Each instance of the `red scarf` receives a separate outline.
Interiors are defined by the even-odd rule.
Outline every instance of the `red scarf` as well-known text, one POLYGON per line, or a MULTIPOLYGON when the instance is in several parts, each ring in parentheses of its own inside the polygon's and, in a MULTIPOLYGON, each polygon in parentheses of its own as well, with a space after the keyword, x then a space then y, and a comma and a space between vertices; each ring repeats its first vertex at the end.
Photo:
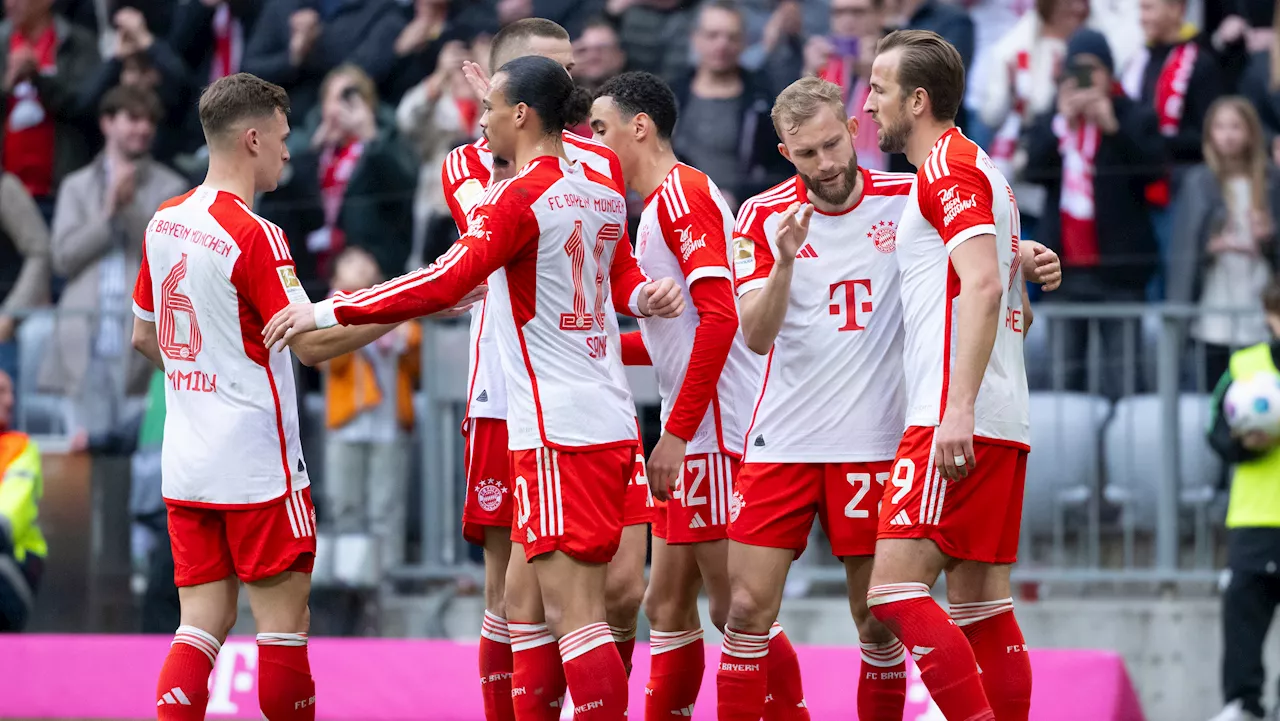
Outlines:
MULTIPOLYGON (((3 168, 21 179, 30 194, 36 197, 50 196, 54 189, 53 168, 55 153, 55 126, 52 114, 45 109, 34 83, 25 80, 13 86, 5 113, 6 130, 3 143, 3 168)), ((35 54, 40 75, 52 75, 56 70, 57 36, 51 25, 41 35, 29 39, 15 29, 11 36, 8 49, 10 54, 19 49, 28 48, 35 54)))
POLYGON ((1026 50, 1021 50, 1014 57, 1008 68, 1011 98, 1011 109, 1004 122, 997 131, 991 143, 990 157, 1007 177, 1013 177, 1013 163, 1021 133, 1022 117, 1026 109, 1031 80, 1030 73, 1030 53, 1026 50))
POLYGON ((1167 57, 1155 84, 1154 95, 1155 108, 1159 119, 1159 132, 1168 138, 1177 134, 1184 111, 1186 94, 1198 54, 1198 46, 1193 42, 1187 42, 1172 49, 1167 57))
POLYGON ((1100 144, 1101 132, 1093 122, 1070 125, 1064 117, 1056 114, 1051 125, 1058 139, 1063 171, 1060 207, 1062 255, 1064 264, 1075 267, 1095 267, 1100 263, 1096 223, 1094 176, 1096 154, 1100 144))
POLYGON ((348 183, 363 152, 363 144, 358 142, 350 142, 335 148, 326 148, 321 154, 319 168, 320 193, 325 217, 325 225, 329 232, 329 247, 318 254, 318 270, 323 274, 327 273, 329 261, 345 247, 345 234, 337 224, 348 183))
POLYGON ((218 7, 213 20, 214 47, 210 67, 210 83, 239 71, 243 48, 243 27, 240 21, 232 16, 229 5, 223 3, 218 7))

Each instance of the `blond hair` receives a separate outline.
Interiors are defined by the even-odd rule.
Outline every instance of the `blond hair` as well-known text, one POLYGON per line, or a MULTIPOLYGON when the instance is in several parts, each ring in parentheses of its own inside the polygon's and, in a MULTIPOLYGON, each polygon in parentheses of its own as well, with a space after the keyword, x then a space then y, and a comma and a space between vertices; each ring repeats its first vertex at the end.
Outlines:
POLYGON ((841 88, 837 84, 811 76, 799 79, 788 86, 777 96, 771 114, 772 122, 779 137, 796 132, 799 126, 816 116, 822 106, 830 107, 841 122, 847 122, 847 115, 842 96, 841 88))
MULTIPOLYGON (((1214 120, 1222 111, 1233 110, 1241 116, 1248 130, 1249 139, 1244 151, 1244 168, 1251 185, 1251 205, 1253 209, 1266 212, 1268 208, 1266 197, 1266 170, 1268 163, 1268 155, 1261 123, 1257 112, 1250 101, 1240 96, 1224 96, 1214 102, 1205 115, 1202 146, 1205 162, 1222 184, 1226 181, 1227 161, 1212 144, 1211 131, 1214 120)), ((1229 207, 1233 202, 1233 194, 1224 192, 1224 197, 1229 207)))

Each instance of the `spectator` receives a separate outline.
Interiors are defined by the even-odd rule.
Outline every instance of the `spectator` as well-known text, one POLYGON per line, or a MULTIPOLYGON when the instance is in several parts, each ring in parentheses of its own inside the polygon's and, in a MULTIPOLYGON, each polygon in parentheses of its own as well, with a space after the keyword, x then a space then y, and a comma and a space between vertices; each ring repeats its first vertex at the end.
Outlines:
POLYGON ((51 12, 51 0, 5 0, 6 18, 0 24, 0 46, 9 50, 0 56, 0 104, 4 109, 6 120, 0 127, 3 143, 0 149, 4 171, 14 174, 22 181, 48 221, 52 213, 54 191, 68 173, 87 161, 91 152, 85 135, 77 124, 83 119, 78 115, 77 90, 82 79, 93 75, 99 61, 97 42, 90 32, 72 25, 51 12))
POLYGON ((628 69, 650 72, 663 78, 670 83, 681 77, 687 67, 689 58, 689 41, 695 22, 696 0, 608 0, 605 13, 617 26, 623 50, 628 59, 628 69))
POLYGON ((1232 382, 1275 373, 1280 350, 1280 286, 1269 284, 1262 299, 1271 340, 1236 352, 1216 388, 1212 403, 1212 424, 1208 434, 1209 443, 1227 465, 1234 466, 1226 520, 1229 581, 1222 597, 1223 639, 1222 680, 1225 709, 1210 721, 1262 721, 1265 715, 1262 703, 1262 686, 1266 677, 1263 665, 1263 645, 1280 599, 1280 586, 1276 581, 1276 570, 1280 560, 1280 506, 1274 489, 1280 472, 1280 459, 1275 440, 1264 433, 1234 434, 1225 421, 1223 398, 1232 382))
POLYGON ((1034 11, 1026 13, 994 47, 987 67, 988 75, 972 84, 980 88, 979 118, 983 124, 995 130, 995 136, 987 147, 992 160, 1008 178, 1013 179, 1022 225, 1023 237, 1035 238, 1038 221, 1044 208, 1044 191, 1040 186, 1018 182, 1027 158, 1020 144, 1024 129, 1037 117, 1053 107, 1057 77, 1066 51, 1066 42, 1085 22, 1089 14, 1089 0, 1037 0, 1034 11))
POLYGON ((385 84, 387 100, 393 104, 398 103, 407 91, 428 77, 435 71, 443 46, 459 34, 449 23, 449 0, 412 0, 413 14, 395 41, 396 68, 389 81, 385 84))
POLYGON ((295 212, 294 222, 316 266, 310 269, 300 262, 300 271, 320 279, 329 277, 332 259, 348 245, 362 247, 374 256, 381 268, 393 273, 404 272, 411 247, 413 189, 417 178, 411 151, 399 140, 393 110, 379 103, 373 79, 356 65, 345 64, 328 73, 321 86, 321 105, 308 115, 301 128, 290 139, 292 174, 275 194, 278 201, 314 206, 315 198, 320 197, 318 212, 295 212))
POLYGON ((280 85, 289 91, 293 112, 304 119, 317 103, 320 83, 329 71, 345 62, 359 66, 378 84, 388 80, 395 68, 395 44, 406 22, 394 0, 267 0, 250 38, 243 62, 243 70, 280 85))
POLYGON ((685 161, 709 175, 732 206, 784 179, 786 162, 777 151, 778 140, 769 115, 774 100, 761 77, 747 72, 740 65, 743 26, 741 17, 731 0, 710 0, 700 11, 693 41, 697 66, 672 87, 681 107, 681 122, 677 125, 673 141, 674 150, 685 161))
POLYGON ((1225 86, 1233 88, 1238 87, 1248 66, 1249 58, 1258 53, 1264 53, 1271 47, 1273 40, 1272 23, 1273 3, 1265 0, 1238 0, 1223 5, 1228 14, 1214 25, 1206 25, 1206 30, 1213 29, 1210 38, 1210 46, 1218 55, 1225 86))
MULTIPOLYGON (((1177 198, 1175 232, 1170 255, 1169 301, 1186 303, 1197 302, 1204 308, 1261 309, 1262 293, 1273 277, 1280 255, 1280 245, 1275 242, 1276 212, 1280 210, 1280 171, 1269 161, 1267 144, 1256 112, 1244 97, 1228 96, 1216 101, 1207 114, 1204 144, 1205 163, 1187 171, 1177 198)), ((1210 382, 1222 376, 1232 350, 1267 340, 1267 330, 1260 317, 1205 313, 1192 326, 1192 336, 1206 345, 1206 371, 1210 382)))
MULTIPOLYGON (((96 73, 80 91, 80 114, 87 116, 98 108, 105 94, 118 85, 139 87, 154 92, 160 100, 166 118, 182 118, 190 93, 188 72, 184 64, 164 40, 156 38, 148 27, 142 12, 131 7, 124 7, 117 11, 114 19, 115 25, 114 47, 108 60, 100 65, 96 73)), ((183 128, 175 124, 164 123, 158 129, 153 155, 163 162, 170 160, 177 151, 183 128)))
POLYGON ((744 19, 744 39, 746 48, 742 56, 742 66, 750 71, 762 73, 767 77, 770 90, 775 95, 803 73, 805 38, 805 8, 800 0, 738 0, 738 7, 744 19))
POLYGON ((1240 93, 1248 98, 1258 111, 1266 135, 1273 140, 1273 157, 1280 157, 1274 150, 1280 143, 1276 139, 1280 134, 1280 30, 1272 30, 1266 50, 1254 53, 1250 57, 1240 85, 1240 93))
MULTIPOLYGON (((332 529, 340 534, 372 534, 378 537, 380 565, 385 570, 402 560, 405 541, 405 513, 409 447, 406 436, 414 425, 413 388, 419 376, 420 327, 415 323, 406 323, 368 346, 328 362, 325 367, 325 385, 327 424, 325 489, 332 529)), ((357 248, 348 248, 337 258, 332 285, 335 290, 349 292, 373 286, 385 278, 372 255, 357 248)))
POLYGON ((574 56, 574 64, 572 74, 577 84, 586 88, 594 93, 607 80, 623 72, 627 64, 627 57, 623 51, 617 31, 606 19, 598 18, 587 22, 580 36, 573 42, 574 56))
MULTIPOLYGON (((1089 303, 1142 301, 1143 288, 1155 269, 1155 244, 1144 188, 1163 168, 1164 147, 1157 132, 1154 111, 1118 92, 1113 77, 1113 62, 1106 38, 1095 30, 1080 29, 1068 40, 1065 78, 1060 82, 1056 108, 1041 115, 1029 132, 1026 180, 1044 185, 1047 191, 1040 241, 1059 252, 1072 280, 1053 299, 1089 303)), ((1072 390, 1085 389, 1083 364, 1088 348, 1088 322, 1066 320, 1051 327, 1067 336, 1060 346, 1067 352, 1067 387, 1072 390)), ((1108 361, 1123 360, 1124 334, 1137 329, 1127 323, 1105 322, 1100 325, 1108 361)), ((1106 393, 1119 395, 1118 384, 1129 370, 1119 365, 1105 370, 1106 393)), ((1098 391, 1095 377, 1090 375, 1090 390, 1098 391)))
POLYGON ((830 0, 830 37, 815 35, 806 43, 804 75, 816 75, 841 87, 847 113, 852 117, 857 117, 862 130, 854 140, 860 166, 884 171, 888 166, 888 156, 879 149, 874 120, 864 109, 869 89, 868 80, 877 45, 883 34, 883 0, 830 0))
POLYGON ((27 623, 40 582, 47 553, 47 545, 38 524, 39 503, 43 493, 43 481, 39 448, 26 435, 10 430, 15 399, 13 381, 4 371, 0 370, 0 632, 22 630, 27 623))
POLYGON ((109 92, 103 100, 98 120, 106 148, 88 165, 68 175, 58 193, 52 232, 52 263, 54 271, 68 280, 58 305, 57 325, 41 371, 40 387, 67 399, 68 427, 96 433, 115 427, 131 415, 130 408, 145 391, 152 366, 131 348, 131 288, 141 260, 143 236, 153 213, 162 202, 185 192, 189 185, 177 174, 149 156, 161 108, 154 93, 124 85, 109 92))
POLYGON ((478 137, 481 108, 473 90, 461 72, 462 63, 473 58, 471 51, 460 41, 452 41, 444 47, 433 75, 407 93, 397 109, 397 122, 401 135, 414 146, 421 162, 414 205, 414 242, 408 266, 420 267, 438 257, 456 238, 456 229, 442 194, 440 169, 450 151, 455 147, 478 137))
POLYGON ((46 305, 49 301, 50 261, 50 244, 48 227, 31 197, 16 176, 5 173, 0 175, 0 370, 15 379, 17 371, 17 351, 14 335, 19 322, 18 313, 46 305))

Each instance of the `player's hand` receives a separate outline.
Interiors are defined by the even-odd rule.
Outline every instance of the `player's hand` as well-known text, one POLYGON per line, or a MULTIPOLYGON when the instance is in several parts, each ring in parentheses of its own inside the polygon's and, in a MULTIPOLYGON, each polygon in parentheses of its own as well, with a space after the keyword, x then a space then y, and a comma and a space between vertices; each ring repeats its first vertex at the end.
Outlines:
POLYGON ((316 329, 314 305, 309 303, 293 303, 280 310, 267 324, 263 331, 264 344, 274 352, 281 352, 296 335, 316 329))
POLYGON ((458 317, 469 311, 474 304, 483 300, 487 293, 487 285, 482 284, 468 293, 451 308, 427 316, 428 318, 437 319, 445 319, 458 317))
POLYGON ((646 464, 650 489, 655 498, 662 501, 669 501, 670 489, 678 478, 683 466, 687 445, 686 441, 664 431, 646 464))
POLYGON ((483 100, 488 93, 490 84, 488 76, 483 67, 473 61, 469 61, 462 62, 462 69, 464 76, 475 93, 478 99, 483 100))
POLYGON ((639 308, 642 315, 648 317, 674 318, 679 316, 685 308, 685 300, 678 284, 671 278, 664 279, 646 284, 641 290, 639 298, 639 308))
POLYGON ((778 262, 792 262, 807 237, 810 221, 813 211, 813 206, 809 204, 794 203, 781 214, 777 227, 775 242, 779 253, 778 262))
POLYGON ((966 477, 975 469, 976 463, 973 440, 974 430, 974 418, 972 410, 965 411, 957 408, 948 408, 936 433, 935 464, 945 479, 956 480, 966 477))
POLYGON ((1041 244, 1031 242, 1031 251, 1030 264, 1023 266, 1029 268, 1028 280, 1041 285, 1044 291, 1049 292, 1056 290, 1062 283, 1062 270, 1059 257, 1055 252, 1041 244))

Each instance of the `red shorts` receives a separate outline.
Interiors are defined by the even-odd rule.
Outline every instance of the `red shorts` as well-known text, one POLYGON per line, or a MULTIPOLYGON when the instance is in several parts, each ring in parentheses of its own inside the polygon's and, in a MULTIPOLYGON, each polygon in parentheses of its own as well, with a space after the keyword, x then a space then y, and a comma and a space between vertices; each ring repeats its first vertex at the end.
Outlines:
POLYGON ((653 522, 657 511, 654 498, 648 483, 645 462, 642 445, 638 441, 637 450, 633 468, 631 474, 630 484, 627 489, 624 504, 624 516, 623 525, 628 526, 646 524, 653 522))
POLYGON ((795 550, 797 558, 804 550, 816 514, 829 539, 835 557, 874 555, 879 503, 892 466, 890 461, 858 463, 743 463, 737 479, 736 501, 731 504, 728 538, 747 545, 795 550))
POLYGON ((193 507, 167 501, 169 532, 174 560, 176 586, 185 587, 214 582, 233 576, 244 582, 262 581, 287 571, 310 573, 313 567, 316 548, 314 507, 309 487, 288 494, 278 502, 243 510, 222 510, 210 507, 193 507))
POLYGON ((482 418, 470 418, 464 427, 465 449, 464 458, 467 488, 462 519, 463 539, 477 545, 484 545, 485 527, 510 528, 512 523, 511 471, 506 422, 500 419, 482 418))
POLYGON ((679 545, 727 539, 730 507, 734 489, 734 480, 739 473, 740 461, 734 457, 718 453, 687 455, 682 471, 671 491, 670 500, 656 510, 653 534, 671 545, 679 545))
POLYGON ((1016 561, 1019 539, 1028 450, 1005 442, 974 440, 975 468, 966 478, 956 481, 946 481, 934 466, 934 427, 908 427, 902 440, 880 515, 879 538, 925 538, 933 540, 944 553, 953 558, 987 563, 1010 564, 1016 561))
POLYGON ((512 470, 515 477, 515 521, 511 534, 512 541, 523 544, 527 560, 558 550, 583 563, 609 563, 619 547, 623 525, 625 500, 634 470, 636 451, 634 446, 601 450, 576 452, 544 448, 512 451, 512 470))

